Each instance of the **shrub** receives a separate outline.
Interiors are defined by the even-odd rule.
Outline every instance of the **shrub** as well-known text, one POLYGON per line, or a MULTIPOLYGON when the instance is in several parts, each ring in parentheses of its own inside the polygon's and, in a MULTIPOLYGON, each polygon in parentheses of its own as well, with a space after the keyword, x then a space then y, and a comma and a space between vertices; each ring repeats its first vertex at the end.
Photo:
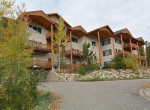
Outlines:
POLYGON ((113 60, 112 58, 112 60, 114 64, 113 65, 113 69, 117 70, 122 69, 126 69, 126 66, 122 57, 118 55, 117 54, 114 58, 113 60))
POLYGON ((125 63, 126 68, 130 69, 135 70, 139 69, 139 63, 137 58, 133 56, 130 55, 128 56, 127 57, 123 59, 124 65, 125 63))

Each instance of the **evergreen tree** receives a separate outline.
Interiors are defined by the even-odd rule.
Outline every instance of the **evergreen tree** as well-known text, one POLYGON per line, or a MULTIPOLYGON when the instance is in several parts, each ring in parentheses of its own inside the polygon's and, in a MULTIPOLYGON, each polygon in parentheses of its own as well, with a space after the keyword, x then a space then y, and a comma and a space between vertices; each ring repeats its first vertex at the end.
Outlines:
POLYGON ((139 46, 139 51, 141 56, 144 56, 144 53, 143 46, 139 46))
POLYGON ((150 42, 146 41, 146 53, 147 63, 149 67, 150 65, 150 42))

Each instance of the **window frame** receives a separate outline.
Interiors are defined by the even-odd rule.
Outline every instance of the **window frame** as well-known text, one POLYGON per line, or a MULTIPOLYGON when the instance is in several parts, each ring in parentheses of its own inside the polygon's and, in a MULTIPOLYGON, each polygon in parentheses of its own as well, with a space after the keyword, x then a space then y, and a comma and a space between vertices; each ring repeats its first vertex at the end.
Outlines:
POLYGON ((103 51, 103 56, 107 56, 111 55, 112 55, 112 49, 110 49, 103 51), (109 51, 109 54, 107 55, 106 54, 107 51, 109 51))
POLYGON ((97 45, 96 41, 92 41, 92 46, 96 47, 97 45), (96 45, 93 45, 94 44, 96 45))
POLYGON ((102 40, 102 46, 105 46, 111 44, 111 39, 109 37, 108 39, 102 40), (106 41, 106 45, 105 43, 106 41))

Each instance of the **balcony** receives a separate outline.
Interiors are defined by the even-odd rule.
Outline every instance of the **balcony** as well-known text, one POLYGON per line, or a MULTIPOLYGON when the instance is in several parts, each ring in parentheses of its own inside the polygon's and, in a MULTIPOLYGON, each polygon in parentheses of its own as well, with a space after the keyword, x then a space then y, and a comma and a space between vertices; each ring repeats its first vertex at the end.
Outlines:
POLYGON ((138 45, 137 45, 133 43, 132 42, 130 47, 130 43, 126 43, 125 45, 124 43, 124 48, 131 48, 132 45, 132 49, 138 49, 138 45))
MULTIPOLYGON (((47 40, 51 40, 51 32, 50 32, 46 34, 46 38, 47 40)), ((53 35, 54 37, 54 32, 53 35)))
POLYGON ((52 66, 52 62, 45 61, 37 60, 33 60, 33 66, 31 67, 36 68, 51 68, 52 66))
POLYGON ((139 60, 140 59, 144 61, 146 60, 145 56, 139 56, 139 60))
POLYGON ((35 48, 33 49, 35 53, 36 52, 47 53, 50 53, 52 51, 51 47, 46 44, 42 44, 41 42, 33 41, 31 41, 30 44, 31 45, 35 48))
MULTIPOLYGON (((77 50, 73 49, 72 52, 72 56, 75 57, 82 57, 83 55, 82 51, 77 50)), ((70 56, 71 54, 71 50, 69 50, 66 52, 66 56, 70 56)))
MULTIPOLYGON (((124 56, 132 55, 132 53, 128 51, 124 51, 124 56)), ((121 56, 123 56, 123 52, 121 51, 117 53, 115 53, 121 56)))

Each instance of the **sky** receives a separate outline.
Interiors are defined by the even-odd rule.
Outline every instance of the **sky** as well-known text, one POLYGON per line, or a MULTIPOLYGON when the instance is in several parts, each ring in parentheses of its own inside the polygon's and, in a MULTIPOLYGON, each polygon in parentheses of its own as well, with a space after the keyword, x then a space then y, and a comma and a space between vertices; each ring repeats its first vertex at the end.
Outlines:
POLYGON ((72 27, 80 25, 88 32, 100 27, 107 25, 109 25, 111 29, 115 32, 121 29, 127 28, 135 38, 139 37, 143 37, 145 41, 150 41, 150 0, 16 0, 16 4, 18 4, 25 3, 26 7, 26 11, 30 11, 43 10, 46 14, 51 13, 57 13, 61 15, 72 27))

